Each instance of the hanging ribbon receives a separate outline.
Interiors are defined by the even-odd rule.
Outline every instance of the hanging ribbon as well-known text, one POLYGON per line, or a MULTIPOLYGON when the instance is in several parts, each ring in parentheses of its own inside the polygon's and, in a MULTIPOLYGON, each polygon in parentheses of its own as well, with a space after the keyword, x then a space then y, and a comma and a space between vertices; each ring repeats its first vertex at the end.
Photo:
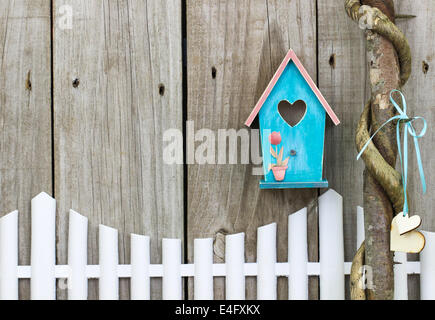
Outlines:
POLYGON ((387 124, 392 121, 397 120, 396 134, 399 158, 400 160, 404 195, 403 216, 406 216, 409 212, 407 196, 408 157, 408 133, 413 137, 418 166, 423 193, 426 193, 426 185, 420 151, 418 141, 418 139, 423 137, 425 135, 427 128, 426 120, 422 117, 417 117, 409 118, 406 113, 407 109, 406 101, 404 95, 398 90, 392 90, 390 93, 390 101, 399 113, 398 115, 394 116, 388 120, 374 133, 363 147, 357 157, 357 161, 359 159, 375 135, 387 124), (417 134, 412 124, 416 120, 423 120, 423 127, 420 133, 417 134), (393 92, 398 92, 402 98, 403 111, 392 97, 393 92), (403 158, 401 149, 400 122, 404 123, 403 142, 403 158))

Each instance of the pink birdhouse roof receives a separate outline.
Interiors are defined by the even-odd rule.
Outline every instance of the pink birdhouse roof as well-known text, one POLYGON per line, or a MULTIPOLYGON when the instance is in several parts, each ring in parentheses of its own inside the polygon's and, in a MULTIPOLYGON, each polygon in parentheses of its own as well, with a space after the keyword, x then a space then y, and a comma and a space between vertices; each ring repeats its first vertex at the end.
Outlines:
POLYGON ((290 49, 286 56, 273 77, 269 84, 249 116, 245 123, 248 127, 250 126, 275 86, 289 62, 292 60, 295 64, 301 74, 312 90, 327 113, 335 125, 340 124, 340 121, 328 103, 325 99, 322 94, 301 63, 292 49, 290 49))

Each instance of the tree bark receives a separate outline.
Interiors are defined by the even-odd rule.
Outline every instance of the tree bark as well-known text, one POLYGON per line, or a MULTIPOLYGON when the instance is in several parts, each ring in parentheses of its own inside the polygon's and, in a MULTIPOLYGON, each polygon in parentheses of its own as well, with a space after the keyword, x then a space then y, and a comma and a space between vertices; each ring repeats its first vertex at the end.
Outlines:
MULTIPOLYGON (((390 249, 390 232, 393 213, 393 208, 387 194, 375 178, 365 169, 364 176, 364 206, 366 210, 365 221, 366 249, 365 256, 366 265, 372 267, 374 288, 367 289, 367 298, 372 299, 394 299, 393 255, 390 249)), ((391 43, 380 35, 367 30, 367 51, 370 68, 370 81, 372 92, 371 98, 372 130, 377 130, 377 128, 394 115, 394 108, 389 101, 390 90, 399 88, 399 69, 397 57, 391 43)), ((374 143, 385 160, 394 168, 397 155, 397 149, 395 141, 394 123, 389 123, 374 139, 374 143)))
POLYGON ((366 295, 365 288, 362 282, 362 277, 363 267, 365 264, 365 244, 363 243, 360 248, 357 252, 354 258, 351 269, 350 280, 350 292, 352 300, 366 300, 366 295))
MULTIPOLYGON (((390 230, 394 210, 391 202, 386 192, 370 172, 366 169, 364 173, 364 190, 365 230, 366 239, 365 248, 365 263, 370 269, 372 273, 373 285, 367 288, 367 298, 371 300, 385 299, 394 299, 394 286, 393 255, 390 249, 390 230)), ((370 66, 369 71, 371 90, 371 116, 372 132, 394 115, 394 108, 389 99, 391 90, 400 88, 400 73, 399 64, 396 52, 391 42, 379 34, 366 30, 367 50, 367 58, 370 66)), ((374 143, 382 156, 391 167, 395 167, 397 156, 397 148, 394 123, 389 123, 374 139, 374 143)), ((393 1, 383 1, 363 0, 362 4, 373 6, 379 9, 394 22, 394 6, 393 1)))
POLYGON ((394 4, 393 0, 362 0, 360 4, 367 5, 377 8, 387 16, 391 22, 395 23, 395 15, 394 4))

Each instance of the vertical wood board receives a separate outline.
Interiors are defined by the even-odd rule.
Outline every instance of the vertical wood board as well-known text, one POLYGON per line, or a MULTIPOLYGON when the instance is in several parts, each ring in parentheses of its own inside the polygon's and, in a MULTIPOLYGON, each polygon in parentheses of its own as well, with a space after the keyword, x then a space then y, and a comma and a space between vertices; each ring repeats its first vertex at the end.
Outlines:
MULTIPOLYGON (((51 116, 51 97, 50 28, 50 2, 42 0, 27 0, 11 1, 0 1, 0 167, 0 215, 4 215, 14 210, 19 209, 19 264, 30 265, 30 200, 42 191, 52 194, 51 116)), ((30 299, 30 280, 20 280, 20 299, 30 299)))
MULTIPOLYGON (((187 119, 194 122, 195 131, 204 128, 213 130, 217 141, 217 129, 245 129, 243 124, 289 49, 293 48, 312 77, 316 79, 316 54, 315 1, 192 1, 187 1, 187 54, 188 102, 187 119)), ((278 229, 278 261, 285 261, 287 257, 287 215, 309 205, 311 215, 316 214, 316 206, 311 205, 317 198, 317 190, 259 190, 259 180, 263 177, 252 175, 253 165, 237 164, 233 165, 199 164, 189 164, 187 176, 188 198, 188 259, 193 262, 193 238, 215 237, 214 250, 215 262, 224 262, 224 236, 229 233, 246 232, 246 261, 256 262, 256 237, 257 227, 277 221, 278 229)), ((256 279, 248 278, 246 282, 246 299, 256 298, 256 279)), ((215 284, 215 299, 224 299, 224 279, 216 279, 215 284)), ((278 298, 287 298, 287 282, 281 278, 278 282, 278 298)), ((190 286, 190 296, 194 292, 190 286)), ((240 145, 238 156, 240 164, 240 145)), ((202 143, 196 142, 196 148, 202 143)))
MULTIPOLYGON (((435 94, 434 90, 435 76, 435 24, 433 16, 435 9, 435 1, 427 0, 416 1, 405 0, 401 1, 395 1, 397 13, 415 15, 415 18, 407 20, 398 19, 395 24, 403 31, 410 44, 412 57, 412 74, 403 90, 407 103, 409 116, 421 116, 425 118, 428 124, 428 129, 426 134, 419 142, 427 186, 427 194, 423 194, 419 175, 414 146, 411 140, 409 147, 409 168, 408 193, 410 204, 410 215, 417 214, 423 219, 421 229, 430 232, 435 232, 435 218, 433 212, 435 205, 435 164, 433 160, 433 149, 435 145, 435 133, 433 124, 435 123, 435 94)), ((409 299, 420 299, 420 294, 418 276, 409 276, 409 299)), ((418 132, 423 127, 420 123, 414 123, 418 132)), ((416 260, 414 254, 410 260, 416 260)))
MULTIPOLYGON (((151 235, 151 263, 161 263, 161 238, 166 237, 183 238, 183 165, 168 165, 163 162, 163 132, 172 128, 182 130, 181 1, 141 1, 55 0, 54 61, 54 140, 55 162, 55 194, 58 201, 58 263, 66 263, 67 225, 67 212, 71 208, 89 218, 88 264, 98 264, 98 224, 103 224, 119 230, 119 263, 130 263, 130 233, 151 235), (61 28, 62 9, 66 4, 72 11, 72 29, 61 28)), ((161 298, 161 280, 153 280, 151 284, 152 298, 161 298)), ((129 298, 128 280, 120 280, 120 299, 129 298)), ((96 282, 92 281, 89 287, 89 298, 94 299, 99 297, 96 282)))
POLYGON ((366 85, 366 61, 364 33, 359 29, 357 24, 348 17, 344 9, 344 0, 318 0, 318 30, 319 52, 318 60, 319 70, 319 88, 341 121, 340 126, 334 126, 332 122, 327 120, 325 151, 325 158, 326 176, 330 187, 343 196, 343 206, 345 257, 345 261, 352 261, 353 257, 356 252, 356 238, 357 206, 362 206, 363 169, 364 165, 362 160, 356 161, 355 132, 361 113, 369 95, 366 85))

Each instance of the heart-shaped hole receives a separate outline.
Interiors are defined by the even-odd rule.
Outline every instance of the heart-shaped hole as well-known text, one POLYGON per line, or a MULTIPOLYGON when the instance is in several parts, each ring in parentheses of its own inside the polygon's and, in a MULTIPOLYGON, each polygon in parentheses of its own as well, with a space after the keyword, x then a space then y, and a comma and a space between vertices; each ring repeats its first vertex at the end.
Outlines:
POLYGON ((294 127, 300 123, 304 117, 307 109, 306 104, 303 100, 299 100, 295 101, 292 105, 289 101, 285 100, 282 100, 278 105, 278 111, 282 118, 292 127, 294 127))

